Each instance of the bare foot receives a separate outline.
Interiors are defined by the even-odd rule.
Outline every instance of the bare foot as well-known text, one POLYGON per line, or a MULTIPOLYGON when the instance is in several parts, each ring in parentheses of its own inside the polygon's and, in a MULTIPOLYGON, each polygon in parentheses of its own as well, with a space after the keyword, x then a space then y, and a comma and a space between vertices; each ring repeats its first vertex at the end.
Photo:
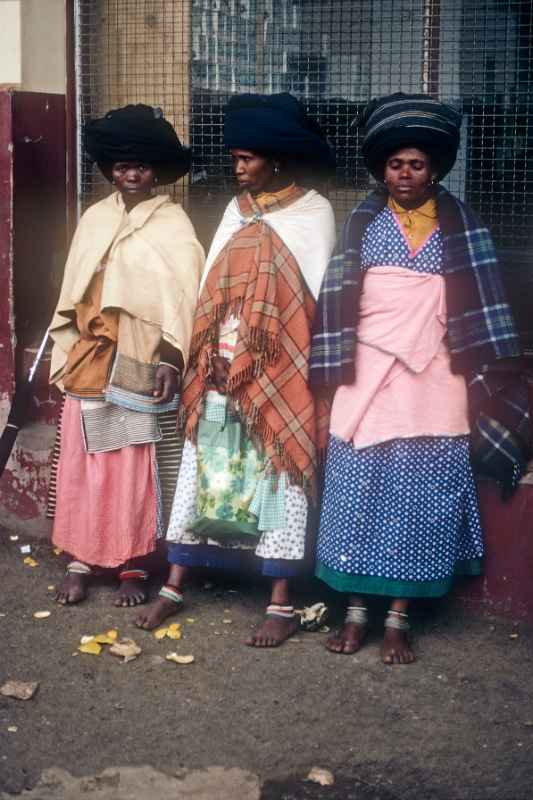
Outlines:
POLYGON ((246 641, 246 645, 254 647, 276 647, 280 645, 297 631, 300 623, 297 615, 290 619, 279 617, 272 615, 267 615, 267 617, 257 630, 246 641))
POLYGON ((340 631, 329 638, 326 643, 326 649, 334 653, 347 654, 352 654, 356 652, 361 648, 367 633, 367 625, 358 623, 345 623, 340 631))
POLYGON ((413 651, 410 646, 406 632, 404 631, 386 627, 382 649, 382 659, 385 664, 393 665, 394 664, 408 664, 412 663, 416 660, 413 651))
POLYGON ((135 623, 138 627, 147 630, 151 630, 159 626, 169 617, 175 614, 181 609, 182 605, 164 597, 160 596, 155 600, 144 610, 137 616, 135 623))
POLYGON ((55 601, 60 604, 65 605, 78 603, 87 597, 87 575, 75 573, 67 573, 63 579, 55 596, 55 601))
POLYGON ((146 603, 148 596, 146 586, 146 581, 124 580, 120 582, 119 590, 116 593, 113 603, 115 606, 124 607, 140 605, 146 603))

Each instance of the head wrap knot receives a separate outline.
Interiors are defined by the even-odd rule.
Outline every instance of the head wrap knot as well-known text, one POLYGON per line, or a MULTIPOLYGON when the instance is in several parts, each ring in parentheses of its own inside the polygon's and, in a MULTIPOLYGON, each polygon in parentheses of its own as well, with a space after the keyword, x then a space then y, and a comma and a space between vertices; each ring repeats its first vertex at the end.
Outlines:
POLYGON ((155 168, 160 183, 172 183, 187 173, 190 169, 191 157, 189 149, 182 146, 172 125, 164 119, 161 109, 141 104, 110 110, 103 118, 91 120, 84 126, 84 145, 91 158, 97 162, 104 175, 110 180, 111 164, 121 161, 134 161, 145 162, 155 168))
POLYGON ((392 95, 370 100, 357 124, 364 128, 362 151, 367 169, 377 180, 382 180, 386 161, 393 152, 406 147, 415 147, 428 154, 440 180, 451 170, 456 159, 460 136, 461 114, 454 108, 427 95, 421 94, 409 95, 399 92, 392 95))

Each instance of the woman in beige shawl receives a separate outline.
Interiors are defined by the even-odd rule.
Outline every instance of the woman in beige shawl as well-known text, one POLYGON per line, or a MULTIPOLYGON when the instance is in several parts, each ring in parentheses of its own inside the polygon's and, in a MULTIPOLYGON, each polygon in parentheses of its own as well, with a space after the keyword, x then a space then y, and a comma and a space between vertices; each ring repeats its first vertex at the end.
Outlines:
POLYGON ((117 191, 89 208, 81 218, 68 257, 60 297, 49 331, 54 341, 51 381, 64 388, 65 400, 62 414, 53 506, 54 517, 53 542, 71 557, 56 599, 64 605, 84 599, 88 580, 97 567, 117 569, 120 585, 114 604, 124 606, 145 602, 147 573, 142 560, 155 549, 157 538, 163 534, 165 500, 172 501, 178 463, 176 413, 182 369, 187 362, 196 298, 205 256, 186 213, 166 195, 152 195, 154 185, 173 182, 188 172, 191 157, 159 110, 141 104, 111 111, 102 119, 91 121, 85 128, 85 147, 117 191))

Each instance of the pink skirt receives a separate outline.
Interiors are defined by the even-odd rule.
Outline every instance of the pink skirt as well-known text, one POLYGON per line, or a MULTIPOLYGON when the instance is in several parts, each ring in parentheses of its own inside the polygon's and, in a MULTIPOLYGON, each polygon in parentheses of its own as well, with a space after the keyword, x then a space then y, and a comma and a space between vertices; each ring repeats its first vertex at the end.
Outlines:
POLYGON ((78 560, 92 566, 117 567, 132 559, 154 551, 157 537, 157 497, 155 448, 153 444, 132 445, 110 452, 90 454, 86 452, 82 433, 80 401, 67 396, 64 407, 61 428, 61 445, 57 475, 57 498, 52 539, 54 544, 78 560))

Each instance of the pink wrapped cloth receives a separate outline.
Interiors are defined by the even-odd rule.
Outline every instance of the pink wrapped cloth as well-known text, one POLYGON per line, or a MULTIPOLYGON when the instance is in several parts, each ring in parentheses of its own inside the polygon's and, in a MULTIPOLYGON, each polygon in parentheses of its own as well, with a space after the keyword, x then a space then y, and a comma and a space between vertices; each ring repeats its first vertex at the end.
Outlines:
POLYGON ((417 272, 401 267, 380 267, 370 268, 365 274, 361 301, 356 358, 356 380, 353 384, 339 387, 335 395, 331 414, 330 433, 358 448, 372 446, 392 439, 428 436, 461 436, 469 433, 466 386, 463 376, 451 374, 448 351, 444 340, 446 333, 446 307, 444 278, 439 275, 417 272))
POLYGON ((119 567, 132 558, 148 554, 155 549, 157 530, 157 491, 155 473, 155 449, 153 444, 132 445, 110 452, 90 454, 86 452, 81 423, 80 401, 68 396, 65 401, 61 426, 61 448, 57 474, 58 491, 52 539, 54 544, 77 559, 91 566, 119 567))

